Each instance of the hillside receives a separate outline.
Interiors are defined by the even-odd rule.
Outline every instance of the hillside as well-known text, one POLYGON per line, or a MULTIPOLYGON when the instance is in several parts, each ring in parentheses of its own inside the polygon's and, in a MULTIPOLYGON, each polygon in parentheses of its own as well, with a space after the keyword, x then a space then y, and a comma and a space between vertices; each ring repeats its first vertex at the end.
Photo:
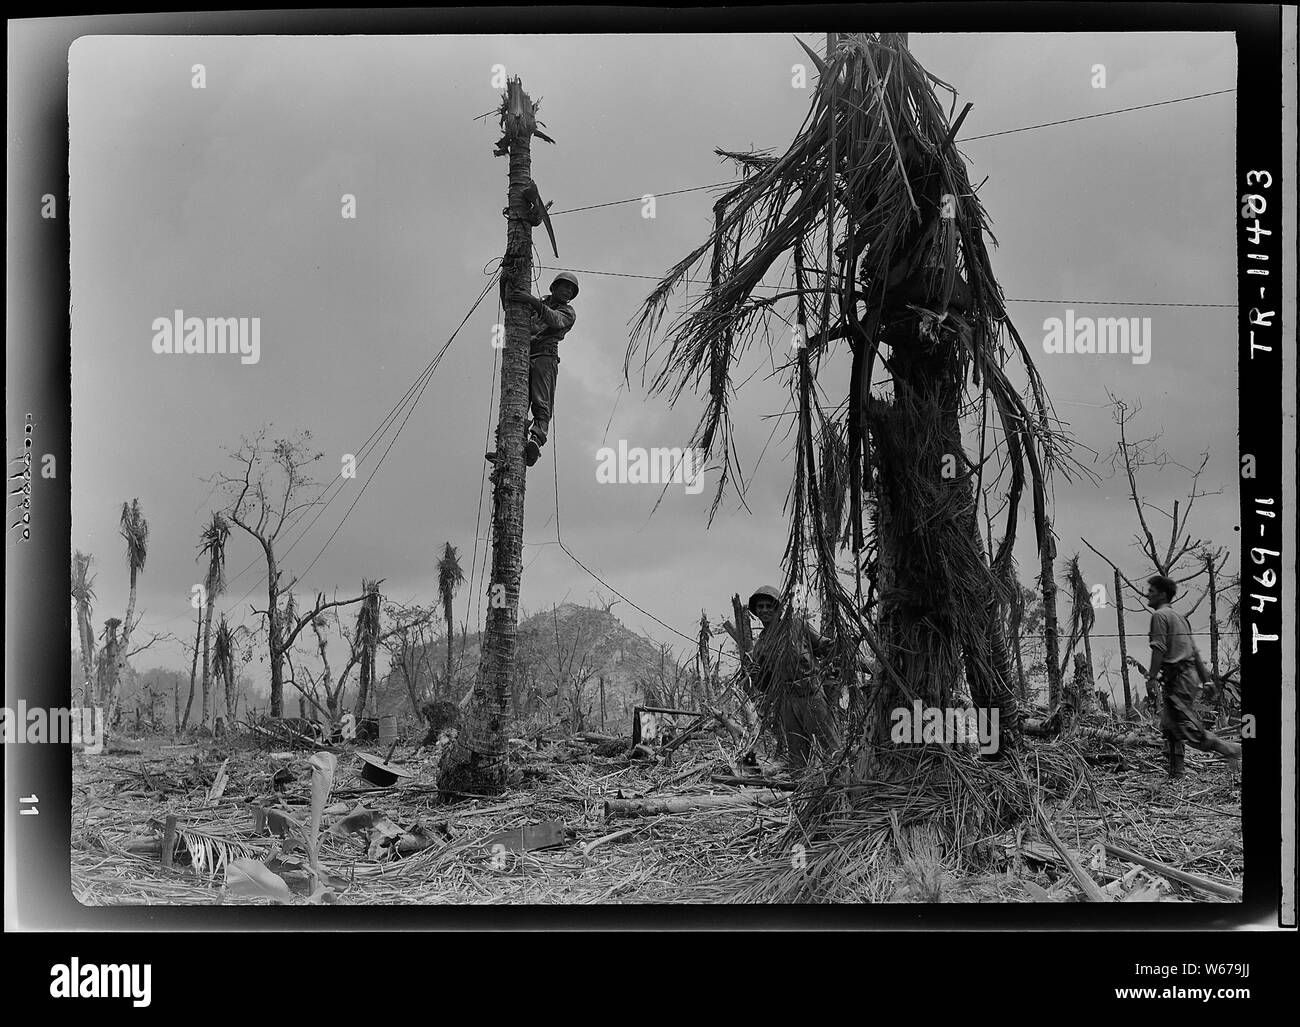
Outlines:
MULTIPOLYGON (((672 651, 665 652, 658 643, 629 629, 608 610, 568 603, 521 618, 516 678, 512 698, 512 712, 545 720, 572 716, 575 694, 589 730, 601 729, 601 678, 604 682, 604 724, 611 729, 628 721, 632 706, 649 702, 675 703, 691 701, 690 668, 677 662, 672 651)), ((427 661, 416 662, 440 669, 438 680, 430 681, 422 671, 417 689, 423 695, 459 702, 470 688, 479 662, 481 635, 476 633, 455 637, 453 679, 449 689, 441 679, 441 670, 445 665, 445 639, 440 639, 429 648, 427 661)), ((378 708, 380 713, 410 714, 411 703, 407 686, 397 671, 390 671, 379 683, 378 708)))

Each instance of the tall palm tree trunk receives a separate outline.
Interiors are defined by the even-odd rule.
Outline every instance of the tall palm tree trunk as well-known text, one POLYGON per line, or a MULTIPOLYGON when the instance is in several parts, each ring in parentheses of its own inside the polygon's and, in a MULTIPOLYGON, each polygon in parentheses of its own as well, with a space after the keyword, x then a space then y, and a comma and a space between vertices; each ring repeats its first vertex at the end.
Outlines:
POLYGON ((84 681, 83 692, 83 705, 88 708, 94 704, 96 698, 94 685, 95 645, 93 630, 91 623, 91 612, 89 608, 78 607, 78 627, 79 631, 81 663, 84 681))
POLYGON ((442 598, 447 635, 446 640, 446 667, 445 676, 446 686, 450 695, 453 667, 453 634, 452 597, 449 592, 444 592, 442 598))
POLYGON ((360 662, 358 694, 354 708, 354 716, 359 721, 363 716, 372 690, 376 685, 375 672, 376 652, 380 631, 380 603, 379 582, 363 580, 363 592, 364 598, 358 618, 358 632, 362 653, 360 662))
POLYGON ((213 601, 210 594, 205 616, 202 638, 201 716, 201 727, 208 727, 215 710, 210 698, 211 662, 211 651, 210 646, 213 611, 213 601))
POLYGON ((115 722, 118 710, 120 684, 125 672, 128 648, 137 597, 137 569, 132 567, 130 573, 130 587, 128 605, 120 634, 113 649, 113 656, 108 668, 107 693, 105 697, 105 725, 110 726, 115 722))
POLYGON ((1045 658, 1049 689, 1048 700, 1050 706, 1055 707, 1062 699, 1062 674, 1059 650, 1059 634, 1057 604, 1057 588, 1054 575, 1054 561, 1056 552, 1049 521, 1044 528, 1044 544, 1040 551, 1041 568, 1040 583, 1044 612, 1044 635, 1046 651, 1045 658))
POLYGON ((188 725, 195 694, 198 661, 200 650, 200 641, 203 622, 202 614, 196 617, 196 632, 192 662, 188 696, 180 729, 184 730, 188 725))
POLYGON ((506 250, 500 272, 505 304, 505 347, 502 357, 499 415, 496 439, 497 464, 493 472, 492 558, 488 608, 479 669, 462 733, 443 759, 438 781, 445 786, 478 793, 501 792, 505 783, 505 719, 517 644, 518 606, 521 575, 525 491, 524 438, 529 402, 530 324, 527 306, 510 298, 511 290, 528 291, 532 274, 531 233, 524 192, 531 183, 531 138, 536 128, 533 104, 518 79, 511 79, 500 111, 504 135, 497 152, 509 154, 509 212, 506 250))
POLYGON ((235 710, 236 696, 235 677, 233 665, 226 665, 223 669, 225 692, 225 702, 227 714, 227 725, 233 725, 235 718, 235 710))
POLYGON ((78 611, 78 624, 80 639, 81 664, 84 682, 83 691, 83 706, 88 708, 93 705, 94 697, 93 691, 94 641, 93 631, 90 625, 89 615, 78 611))

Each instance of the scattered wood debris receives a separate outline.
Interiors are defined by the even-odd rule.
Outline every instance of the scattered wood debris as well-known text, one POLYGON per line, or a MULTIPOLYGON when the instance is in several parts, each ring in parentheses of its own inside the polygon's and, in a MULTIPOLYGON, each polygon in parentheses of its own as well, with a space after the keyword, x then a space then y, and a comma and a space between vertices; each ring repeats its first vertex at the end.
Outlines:
MULTIPOLYGON (((779 762, 753 759, 721 729, 635 745, 630 738, 587 733, 561 739, 511 740, 517 790, 495 797, 454 794, 438 789, 436 753, 410 743, 382 762, 402 772, 383 788, 363 779, 378 758, 344 743, 332 753, 313 746, 272 753, 251 736, 231 735, 210 747, 148 745, 131 764, 80 754, 74 756, 73 887, 85 904, 337 903, 366 904, 759 902, 1047 902, 1240 901, 1242 868, 1239 782, 1216 757, 1189 752, 1187 778, 1150 787, 1162 779, 1159 750, 1127 744, 1123 734, 1076 730, 1063 739, 1028 742, 1021 760, 1022 784, 999 786, 999 829, 975 840, 943 826, 953 795, 916 793, 909 781, 834 783, 792 779, 779 762), (321 760, 337 764, 325 786, 321 760), (823 809, 835 794, 838 812, 823 809)), ((1013 779, 1007 769, 949 754, 955 776, 981 792, 1013 779)))

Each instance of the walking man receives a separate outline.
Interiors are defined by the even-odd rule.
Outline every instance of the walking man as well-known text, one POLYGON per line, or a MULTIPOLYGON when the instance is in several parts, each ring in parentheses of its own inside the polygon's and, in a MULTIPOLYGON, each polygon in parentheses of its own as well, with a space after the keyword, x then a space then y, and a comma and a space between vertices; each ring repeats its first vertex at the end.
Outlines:
MULTIPOLYGON (((558 345, 575 323, 577 315, 570 303, 579 291, 577 277, 568 272, 560 272, 551 283, 549 295, 543 300, 524 292, 512 291, 510 299, 528 304, 533 309, 530 346, 530 403, 532 418, 525 450, 526 465, 532 467, 540 457, 541 447, 545 444, 554 407, 554 399, 559 360, 558 345)), ((489 459, 495 459, 495 454, 488 454, 489 459)))
POLYGON ((1167 576, 1157 575, 1148 580, 1147 600, 1153 611, 1149 631, 1151 659, 1147 688, 1151 693, 1158 682, 1163 694, 1160 719, 1170 780, 1183 777, 1185 743, 1202 750, 1219 752, 1227 758, 1231 770, 1237 770, 1241 744, 1227 742, 1205 729, 1195 709, 1195 700, 1199 683, 1211 681, 1195 644, 1190 625, 1186 617, 1169 606, 1177 591, 1177 584, 1167 576))

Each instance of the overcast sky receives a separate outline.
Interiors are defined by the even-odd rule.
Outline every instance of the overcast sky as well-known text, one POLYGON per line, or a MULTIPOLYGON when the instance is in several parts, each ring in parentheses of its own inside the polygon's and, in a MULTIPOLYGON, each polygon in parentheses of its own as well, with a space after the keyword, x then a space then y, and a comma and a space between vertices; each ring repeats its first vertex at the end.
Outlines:
MULTIPOLYGON (((791 65, 807 59, 790 35, 709 36, 333 37, 81 37, 70 51, 73 436, 73 545, 96 556, 96 626, 125 610, 128 580, 117 523, 122 501, 138 496, 150 524, 149 558, 140 582, 141 631, 192 632, 197 536, 214 502, 206 477, 234 467, 223 451, 265 423, 281 434, 311 429, 326 477, 359 449, 463 317, 485 283, 483 267, 504 251, 507 161, 493 156, 498 98, 491 66, 521 75, 556 146, 534 141, 534 178, 557 211, 732 179, 713 150, 784 149, 806 114, 811 90, 791 87, 791 65), (179 308, 188 316, 261 317, 261 360, 153 353, 151 323, 179 308), (340 217, 342 194, 356 196, 357 218, 340 217), (192 65, 204 64, 206 88, 192 89, 192 65)), ((1158 432, 1173 459, 1192 466, 1211 450, 1203 487, 1223 493, 1199 500, 1190 530, 1223 546, 1236 544, 1236 354, 1233 309, 1150 305, 1234 302, 1233 171, 1235 94, 1228 94, 963 144, 998 241, 992 264, 1060 415, 1081 443, 1107 458, 1116 441, 1105 389, 1144 406, 1134 431, 1158 432), (1043 319, 1064 316, 1067 305, 1023 299, 1133 302, 1069 305, 1077 315, 1151 318, 1152 359, 1042 353, 1043 319)), ((689 636, 703 607, 717 621, 733 592, 781 582, 792 443, 780 427, 749 486, 747 511, 731 497, 706 529, 714 471, 700 496, 674 486, 652 518, 658 487, 596 483, 596 452, 602 445, 681 446, 699 420, 700 400, 648 396, 638 373, 620 394, 629 321, 654 282, 584 273, 576 327, 562 343, 553 441, 529 476, 523 606, 534 611, 565 600, 587 603, 599 587, 555 545, 555 463, 565 544, 628 597, 689 636)), ((299 590, 357 594, 362 576, 383 578, 390 599, 431 601, 442 542, 457 545, 468 574, 492 392, 494 292, 455 341, 381 469, 299 590)), ((1236 52, 1230 34, 912 35, 916 57, 975 106, 961 130, 968 137, 1233 87, 1236 52), (1106 88, 1093 88, 1095 64, 1106 66, 1106 88)), ((559 262, 540 231, 534 236, 546 266, 657 277, 708 236, 713 192, 661 197, 652 221, 635 202, 555 217, 559 262)), ((1131 543, 1136 523, 1123 486, 1100 461, 1101 484, 1056 480, 1054 514, 1062 563, 1087 537, 1135 575, 1150 573, 1131 543)), ((787 400, 767 355, 756 353, 736 380, 758 371, 733 408, 741 457, 751 470, 787 400)), ((373 456, 281 566, 298 573, 323 544, 376 464, 373 456)), ((266 599, 254 565, 219 604, 238 622, 266 599)), ((1172 466, 1143 478, 1149 501, 1166 509, 1187 490, 1188 475, 1172 466)), ((1023 515, 1017 556, 1027 584, 1036 570, 1032 528, 1023 515)), ((231 577, 259 554, 237 529, 227 551, 231 577)), ((624 603, 612 611, 633 628, 682 642, 624 603)), ((189 666, 175 641, 140 658, 140 665, 189 666)), ((1084 574, 1109 586, 1111 570, 1085 549, 1084 574)), ((1114 632, 1114 614, 1103 611, 1096 630, 1114 632)))

